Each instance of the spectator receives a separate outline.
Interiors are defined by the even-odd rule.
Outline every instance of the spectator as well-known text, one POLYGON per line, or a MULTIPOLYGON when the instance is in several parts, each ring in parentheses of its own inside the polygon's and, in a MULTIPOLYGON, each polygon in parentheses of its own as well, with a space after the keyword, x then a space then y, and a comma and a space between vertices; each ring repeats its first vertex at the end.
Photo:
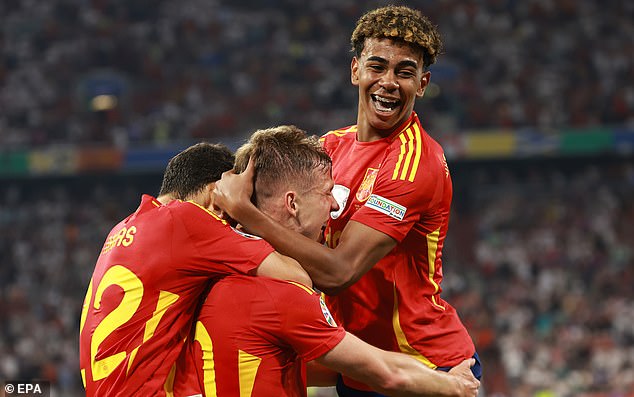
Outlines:
MULTIPOLYGON (((349 36, 358 15, 381 2, 368 0, 362 6, 351 0, 318 2, 287 0, 270 3, 245 2, 235 5, 196 0, 150 2, 146 1, 73 2, 55 0, 47 2, 5 1, 0 6, 5 28, 0 38, 3 48, 0 65, 0 145, 6 149, 73 142, 118 145, 158 145, 177 141, 185 145, 208 135, 208 125, 220 126, 227 138, 240 137, 259 126, 293 123, 309 131, 326 131, 347 123, 347 115, 355 109, 356 97, 347 90, 348 45, 339 38, 349 36), (229 107, 250 115, 244 118, 228 111, 229 107)), ((453 0, 423 7, 423 12, 439 25, 447 46, 443 59, 432 68, 435 81, 426 94, 434 99, 421 103, 429 120, 426 129, 451 133, 480 128, 536 127, 546 131, 570 127, 587 128, 603 123, 617 126, 634 122, 632 46, 631 2, 617 2, 606 7, 590 0, 545 2, 534 0, 518 2, 494 0, 479 3, 453 0)))

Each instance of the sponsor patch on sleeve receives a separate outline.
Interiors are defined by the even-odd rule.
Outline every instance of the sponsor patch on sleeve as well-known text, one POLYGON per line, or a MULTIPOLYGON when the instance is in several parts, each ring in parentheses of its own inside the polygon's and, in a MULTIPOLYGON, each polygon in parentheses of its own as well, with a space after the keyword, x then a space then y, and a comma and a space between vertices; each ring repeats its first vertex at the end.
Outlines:
POLYGON ((383 197, 379 196, 373 193, 369 198, 365 204, 365 206, 373 209, 389 216, 400 221, 403 220, 407 210, 407 208, 392 201, 383 197))

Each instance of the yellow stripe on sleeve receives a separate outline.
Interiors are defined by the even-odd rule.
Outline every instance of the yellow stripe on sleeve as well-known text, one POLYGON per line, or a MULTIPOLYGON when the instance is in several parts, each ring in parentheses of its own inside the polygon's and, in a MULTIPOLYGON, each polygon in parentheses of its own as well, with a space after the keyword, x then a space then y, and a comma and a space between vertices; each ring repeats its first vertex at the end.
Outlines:
POLYGON ((392 180, 407 180, 413 183, 421 160, 422 152, 422 146, 421 131, 418 125, 414 124, 398 136, 401 142, 399 156, 394 169, 392 177, 392 180))
POLYGON ((405 180, 407 172, 410 166, 411 159, 414 151, 414 139, 411 128, 406 131, 408 137, 407 144, 407 154, 399 179, 401 180, 405 180))
POLYGON ((416 174, 420 161, 422 149, 421 144, 422 139, 420 130, 417 124, 414 124, 413 127, 415 135, 416 148, 415 152, 415 156, 408 181, 412 182, 414 181, 416 174))
POLYGON ((397 179, 399 170, 405 153, 405 148, 406 140, 403 134, 399 135, 399 137, 401 141, 400 152, 399 157, 395 166, 394 171, 392 176, 392 180, 396 180, 397 179))

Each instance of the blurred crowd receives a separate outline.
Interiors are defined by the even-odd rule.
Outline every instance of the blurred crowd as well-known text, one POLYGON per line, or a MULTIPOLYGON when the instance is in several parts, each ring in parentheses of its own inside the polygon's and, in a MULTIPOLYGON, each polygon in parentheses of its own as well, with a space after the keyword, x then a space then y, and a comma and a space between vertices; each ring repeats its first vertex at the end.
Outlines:
MULTIPOLYGON (((286 0, 228 2, 221 0, 49 0, 3 0, 0 5, 3 24, 0 34, 0 148, 9 149, 68 143, 105 144, 121 147, 191 141, 206 137, 238 140, 253 129, 279 124, 295 124, 315 134, 354 123, 356 112, 356 90, 349 81, 350 46, 348 41, 356 19, 369 8, 387 4, 383 1, 329 0, 316 1, 286 0)), ((590 128, 600 125, 631 125, 634 121, 633 2, 622 0, 523 0, 421 0, 407 4, 418 7, 438 25, 445 41, 445 53, 432 68, 432 83, 418 107, 425 128, 437 135, 474 129, 531 127, 547 132, 564 128, 590 128)))
POLYGON ((493 395, 515 397, 617 397, 634 396, 634 247, 634 162, 589 166, 581 159, 566 165, 566 160, 534 166, 522 165, 514 172, 498 165, 486 171, 476 169, 453 183, 462 185, 455 196, 453 218, 445 251, 445 292, 457 307, 473 337, 484 362, 485 385, 493 395))
MULTIPOLYGON (((0 195, 0 380, 51 380, 56 391, 51 397, 70 397, 82 395, 78 351, 79 316, 86 291, 98 253, 111 227, 136 208, 144 183, 141 177, 129 182, 121 178, 115 182, 91 178, 36 181, 3 181, 0 195)), ((154 189, 146 191, 155 194, 154 189)))
MULTIPOLYGON (((445 249, 443 296, 456 306, 473 337, 484 365, 483 396, 510 397, 634 397, 634 163, 630 160, 607 165, 586 165, 578 160, 569 173, 542 163, 533 168, 527 165, 482 167, 456 164, 453 168, 456 191, 453 216, 445 249)), ((137 206, 141 191, 155 195, 161 177, 121 176, 106 180, 94 177, 36 180, 4 181, 0 194, 0 379, 51 379, 58 396, 72 397, 82 395, 78 358, 78 327, 82 302, 98 252, 110 228, 137 206)))

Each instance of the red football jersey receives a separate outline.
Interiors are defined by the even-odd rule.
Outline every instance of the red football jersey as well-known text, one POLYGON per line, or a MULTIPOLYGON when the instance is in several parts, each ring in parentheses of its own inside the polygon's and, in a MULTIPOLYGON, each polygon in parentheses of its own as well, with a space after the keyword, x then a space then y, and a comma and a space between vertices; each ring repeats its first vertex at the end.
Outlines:
POLYGON ((306 396, 305 362, 313 360, 333 349, 345 336, 344 329, 336 325, 319 294, 299 283, 277 280, 263 277, 229 276, 217 283, 211 290, 196 323, 196 337, 187 346, 178 362, 174 389, 175 397, 193 396, 201 394, 208 397, 256 396, 261 397, 306 396))
MULTIPOLYGON (((475 350, 473 343, 454 308, 441 298, 442 266, 442 248, 447 232, 452 195, 452 185, 448 167, 441 146, 423 130, 416 114, 412 113, 411 117, 389 137, 373 142, 356 141, 357 125, 329 132, 320 139, 333 161, 334 195, 342 205, 337 213, 332 214, 325 233, 326 242, 332 248, 336 247, 344 227, 352 219, 386 234, 398 241, 398 245, 357 282, 339 295, 327 298, 327 302, 335 317, 347 330, 369 343, 383 349, 411 354, 430 367, 452 366, 473 355, 475 350)), ((363 386, 346 379, 346 384, 359 389, 363 386)))
POLYGON ((210 279, 230 274, 252 272, 274 249, 265 241, 235 232, 228 224, 209 211, 191 202, 175 201, 163 206, 152 197, 144 195, 138 210, 112 229, 100 253, 90 282, 82 311, 80 329, 80 365, 87 396, 160 396, 171 390, 172 370, 192 324, 194 312, 210 279))

